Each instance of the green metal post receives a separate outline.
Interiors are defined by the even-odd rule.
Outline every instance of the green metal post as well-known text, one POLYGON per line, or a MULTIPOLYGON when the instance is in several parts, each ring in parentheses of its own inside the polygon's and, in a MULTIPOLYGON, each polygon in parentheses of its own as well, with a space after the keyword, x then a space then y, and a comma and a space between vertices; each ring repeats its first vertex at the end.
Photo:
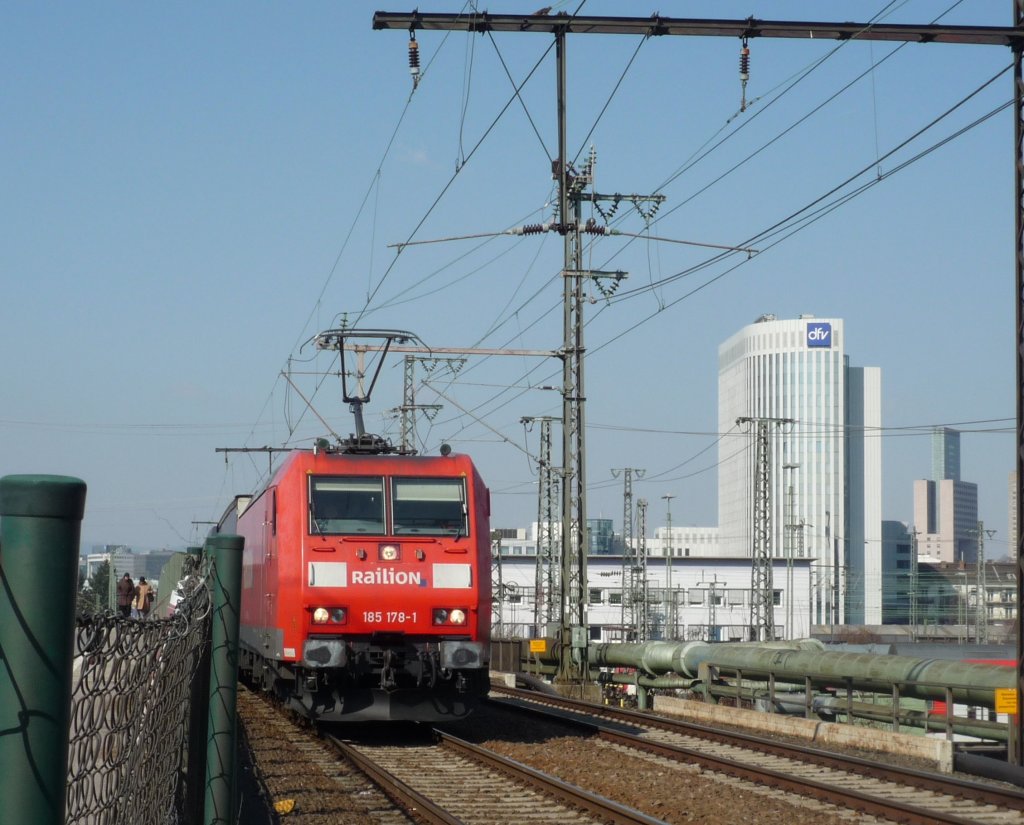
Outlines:
POLYGON ((71 682, 80 535, 87 485, 77 478, 43 475, 11 475, 0 479, 0 692, 0 804, 11 821, 58 825, 64 823, 69 745, 71 682))
MULTIPOLYGON (((210 648, 204 643, 196 653, 195 675, 190 684, 189 725, 184 810, 184 822, 203 823, 204 814, 206 766, 206 745, 210 675, 210 648)), ((186 549, 192 564, 191 570, 193 575, 200 575, 204 547, 191 546, 186 549)))
POLYGON ((209 707, 207 732, 206 787, 204 812, 206 825, 235 825, 235 764, 237 681, 241 595, 243 536, 220 534, 208 538, 206 552, 212 558, 213 610, 212 614, 209 707))
POLYGON ((638 675, 636 684, 637 698, 637 710, 649 710, 649 693, 647 688, 639 684, 639 673, 638 675))

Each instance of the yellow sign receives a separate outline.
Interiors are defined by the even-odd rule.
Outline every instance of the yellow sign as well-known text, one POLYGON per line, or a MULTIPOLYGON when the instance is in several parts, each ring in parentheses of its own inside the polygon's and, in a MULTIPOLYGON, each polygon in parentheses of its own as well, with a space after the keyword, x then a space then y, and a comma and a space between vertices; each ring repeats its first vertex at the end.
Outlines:
POLYGON ((530 653, 542 653, 546 652, 546 639, 530 639, 529 644, 529 649, 530 653))
POLYGON ((1012 688, 1006 689, 995 689, 995 709, 997 713, 1017 714, 1017 690, 1012 688))

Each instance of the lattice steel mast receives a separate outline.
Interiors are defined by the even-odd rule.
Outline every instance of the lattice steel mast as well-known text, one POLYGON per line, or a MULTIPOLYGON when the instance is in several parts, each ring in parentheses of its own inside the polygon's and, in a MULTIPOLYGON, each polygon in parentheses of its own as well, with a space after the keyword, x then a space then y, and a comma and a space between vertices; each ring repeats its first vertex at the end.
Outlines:
MULTIPOLYGON (((400 452, 404 454, 416 454, 416 411, 422 411, 429 420, 443 407, 438 404, 415 404, 415 365, 418 361, 427 365, 428 373, 433 367, 429 364, 443 359, 437 359, 419 358, 407 353, 404 358, 403 387, 403 404, 398 410, 401 415, 401 437, 400 452)), ((465 364, 465 359, 444 359, 448 363, 454 375, 465 364)))
POLYGON ((648 501, 642 498, 637 500, 638 542, 636 564, 634 568, 631 583, 631 591, 633 595, 635 607, 634 613, 637 617, 636 624, 636 641, 641 643, 649 640, 650 632, 647 566, 648 552, 646 538, 648 501))
POLYGON ((774 593, 772 572, 771 487, 772 468, 769 432, 773 426, 795 423, 793 419, 764 417, 738 417, 736 424, 754 424, 755 456, 753 494, 752 551, 752 566, 750 628, 751 641, 773 641, 775 637, 774 614, 774 593))
POLYGON ((535 576, 535 633, 540 636, 546 635, 550 624, 558 619, 556 596, 560 591, 558 583, 560 568, 559 544, 555 540, 555 519, 559 498, 558 469, 552 465, 552 445, 551 424, 561 419, 548 416, 538 417, 523 417, 523 424, 537 421, 541 424, 538 466, 538 497, 537 550, 535 576))
POLYGON ((637 618, 635 600, 635 584, 637 561, 637 548, 633 534, 633 502, 632 483, 635 472, 637 478, 641 478, 645 471, 641 469, 627 467, 611 470, 613 477, 618 478, 621 472, 624 484, 623 501, 623 521, 622 540, 623 544, 622 569, 622 592, 621 615, 622 637, 623 641, 635 641, 635 632, 637 625, 637 618))
POLYGON ((983 521, 978 521, 977 532, 976 585, 975 621, 976 628, 976 642, 980 644, 988 644, 987 581, 987 574, 985 562, 985 536, 991 537, 996 533, 994 529, 985 530, 983 521))

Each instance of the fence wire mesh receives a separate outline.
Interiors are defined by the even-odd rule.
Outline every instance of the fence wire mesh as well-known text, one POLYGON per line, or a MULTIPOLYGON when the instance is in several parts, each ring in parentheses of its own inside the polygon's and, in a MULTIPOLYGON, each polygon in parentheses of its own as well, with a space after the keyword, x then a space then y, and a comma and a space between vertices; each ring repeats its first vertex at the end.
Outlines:
POLYGON ((207 662, 203 654, 208 645, 211 604, 207 563, 187 556, 176 588, 182 595, 170 617, 141 620, 127 619, 107 613, 78 617, 73 672, 66 822, 84 825, 116 825, 141 822, 174 825, 187 821, 184 811, 186 782, 201 783, 203 777, 187 777, 189 736, 195 711, 205 724, 206 696, 196 709, 193 705, 193 685, 202 684, 201 666, 207 662))

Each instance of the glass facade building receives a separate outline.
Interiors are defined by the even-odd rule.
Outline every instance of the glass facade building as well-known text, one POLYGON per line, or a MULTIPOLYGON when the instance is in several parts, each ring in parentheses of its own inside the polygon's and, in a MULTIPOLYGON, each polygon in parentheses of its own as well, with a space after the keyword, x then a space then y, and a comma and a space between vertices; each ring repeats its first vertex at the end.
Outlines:
POLYGON ((588 555, 611 555, 622 552, 621 543, 617 548, 613 528, 613 523, 611 519, 587 519, 588 555))
POLYGON ((948 480, 960 481, 960 432, 954 429, 937 427, 933 430, 932 443, 932 481, 948 480))

